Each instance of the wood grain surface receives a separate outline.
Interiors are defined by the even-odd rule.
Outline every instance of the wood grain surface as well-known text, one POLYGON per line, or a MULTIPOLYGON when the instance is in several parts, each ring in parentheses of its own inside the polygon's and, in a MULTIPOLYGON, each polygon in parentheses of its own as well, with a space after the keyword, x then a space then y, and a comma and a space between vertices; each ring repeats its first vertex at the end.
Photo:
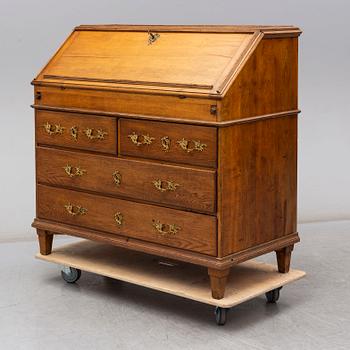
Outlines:
POLYGON ((38 214, 38 218, 46 219, 82 227, 90 228, 153 242, 209 255, 216 255, 217 250, 216 241, 216 218, 212 216, 192 213, 161 207, 137 203, 119 199, 93 195, 81 192, 55 188, 42 185, 37 185, 38 214), (163 231, 169 231, 168 225, 177 225, 176 233, 161 233, 154 227, 156 223, 165 224, 163 231), (74 207, 72 211, 77 212, 77 206, 85 209, 85 214, 75 215, 70 215, 65 206, 70 204, 74 207), (118 212, 122 215, 121 224, 116 223, 115 216, 118 212))
POLYGON ((219 120, 230 120, 246 118, 261 115, 297 109, 298 85, 298 38, 282 38, 280 39, 262 39, 228 89, 219 107, 219 120))
POLYGON ((46 106, 70 108, 78 108, 119 113, 135 114, 197 120, 216 121, 216 115, 211 113, 212 106, 216 106, 216 101, 212 99, 185 97, 182 93, 174 95, 161 95, 154 92, 146 93, 137 92, 134 87, 132 92, 108 91, 110 90, 99 89, 97 83, 94 84, 95 88, 78 88, 73 85, 69 87, 62 83, 55 86, 35 86, 36 93, 40 92, 40 99, 36 99, 35 103, 42 106, 46 106))
POLYGON ((109 84, 132 84, 146 86, 154 85, 160 87, 179 87, 185 89, 211 90, 225 68, 233 63, 234 58, 238 59, 241 48, 247 46, 252 34, 242 33, 173 33, 169 32, 158 34, 155 41, 150 44, 150 34, 146 32, 75 31, 69 40, 69 45, 64 46, 53 61, 49 63, 42 73, 39 79, 62 82, 66 81, 109 84))
POLYGON ((72 148, 77 149, 89 150, 106 153, 116 154, 117 130, 116 119, 107 117, 56 112, 38 110, 36 113, 35 123, 36 139, 37 144, 48 145, 52 145, 72 148), (85 133, 88 128, 93 130, 92 136, 96 136, 98 129, 106 133, 103 137, 103 139, 89 139, 85 133), (57 125, 63 127, 62 134, 56 133, 50 134, 46 131, 45 126, 49 123, 54 131, 57 125), (77 132, 77 137, 72 137, 71 130, 72 127, 76 128, 77 132))
POLYGON ((219 155, 218 186, 219 200, 218 204, 219 216, 219 234, 221 238, 219 245, 219 255, 223 256, 237 252, 275 239, 296 232, 296 197, 297 175, 297 116, 284 117, 248 124, 241 124, 219 130, 219 142, 220 146, 219 155))
POLYGON ((205 166, 210 167, 216 167, 217 139, 217 129, 210 127, 185 125, 172 123, 167 123, 135 120, 123 118, 119 120, 119 153, 122 155, 162 160, 172 162, 205 166), (142 135, 148 135, 154 138, 151 144, 144 144, 137 146, 132 142, 130 136, 134 133, 139 135, 142 142, 142 135), (188 148, 194 149, 194 141, 197 141, 205 145, 202 151, 194 150, 190 152, 183 149, 178 142, 184 139, 189 141, 188 148), (162 137, 168 137, 170 142, 169 149, 166 151, 162 145, 162 137))
POLYGON ((39 147, 36 152, 37 156, 37 182, 45 184, 98 192, 151 202, 161 205, 173 206, 203 212, 214 213, 216 206, 216 170, 208 170, 155 163, 151 162, 117 158, 106 156, 86 154, 75 152, 39 147), (67 166, 71 166, 70 175, 65 171, 67 166), (168 182, 175 184, 175 189, 171 189, 168 182), (156 186, 161 179, 161 190, 156 186), (81 175, 77 174, 77 168, 81 171, 81 175))

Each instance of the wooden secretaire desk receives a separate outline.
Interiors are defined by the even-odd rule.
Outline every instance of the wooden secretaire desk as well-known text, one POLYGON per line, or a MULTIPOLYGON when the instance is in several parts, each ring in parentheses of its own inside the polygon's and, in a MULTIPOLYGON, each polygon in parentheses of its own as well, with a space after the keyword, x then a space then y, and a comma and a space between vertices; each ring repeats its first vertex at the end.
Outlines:
POLYGON ((288 272, 292 247, 299 239, 296 229, 297 156, 297 105, 298 37, 301 32, 296 27, 224 26, 142 26, 108 25, 108 26, 78 26, 33 82, 35 93, 37 211, 33 226, 37 229, 41 254, 51 254, 53 234, 68 234, 208 267, 213 298, 223 298, 230 267, 239 262, 276 250, 279 272, 288 272))

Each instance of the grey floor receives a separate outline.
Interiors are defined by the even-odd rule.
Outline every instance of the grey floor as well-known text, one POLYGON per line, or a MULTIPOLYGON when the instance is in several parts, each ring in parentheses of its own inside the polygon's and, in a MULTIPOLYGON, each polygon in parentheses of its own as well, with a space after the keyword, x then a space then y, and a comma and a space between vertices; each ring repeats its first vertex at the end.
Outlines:
MULTIPOLYGON (((37 250, 36 241, 0 243, 0 350, 83 349, 224 349, 284 349, 350 349, 350 301, 349 297, 350 237, 350 222, 311 224, 300 225, 300 230, 302 242, 297 245, 293 257, 292 266, 304 270, 308 273, 306 278, 284 288, 279 302, 275 305, 266 304, 263 296, 231 309, 227 323, 223 328, 215 325, 212 307, 87 273, 74 285, 65 284, 59 274, 59 267, 32 258, 37 250)), ((268 255, 263 260, 274 262, 274 255, 268 255)), ((62 239, 55 241, 57 245, 67 242, 62 239)))

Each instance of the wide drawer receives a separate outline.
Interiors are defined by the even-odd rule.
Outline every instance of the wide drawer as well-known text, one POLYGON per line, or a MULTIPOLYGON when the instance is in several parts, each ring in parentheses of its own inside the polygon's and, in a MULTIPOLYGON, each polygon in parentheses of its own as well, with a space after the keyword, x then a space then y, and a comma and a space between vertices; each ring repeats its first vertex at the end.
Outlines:
POLYGON ((205 166, 212 167, 216 167, 217 151, 217 135, 216 128, 212 127, 198 126, 174 123, 160 122, 142 121, 123 118, 119 120, 119 153, 123 155, 162 160, 173 162, 205 166))
POLYGON ((215 201, 216 193, 215 189, 216 177, 216 171, 161 164, 144 161, 116 158, 108 156, 85 154, 62 150, 37 147, 37 182, 111 194, 178 207, 210 213, 215 212, 215 201))
POLYGON ((38 144, 53 145, 65 147, 89 150, 116 154, 116 139, 117 135, 116 122, 116 118, 90 115, 86 115, 71 113, 64 113, 48 111, 36 111, 36 141, 38 144))
POLYGON ((215 256, 217 248, 216 227, 216 218, 212 216, 187 212, 144 204, 134 203, 129 201, 68 190, 55 188, 38 184, 37 191, 37 218, 45 219, 117 234, 143 240, 215 256))

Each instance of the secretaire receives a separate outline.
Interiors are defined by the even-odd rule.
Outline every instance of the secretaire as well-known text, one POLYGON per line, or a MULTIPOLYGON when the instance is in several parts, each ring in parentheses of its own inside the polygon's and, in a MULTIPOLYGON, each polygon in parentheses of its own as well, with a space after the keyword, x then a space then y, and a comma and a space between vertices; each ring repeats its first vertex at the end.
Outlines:
POLYGON ((299 239, 296 229, 297 153, 297 127, 298 37, 301 33, 298 28, 289 26, 179 26, 86 25, 77 27, 33 82, 35 89, 36 191, 37 205, 33 226, 37 229, 41 254, 51 254, 53 234, 66 234, 108 243, 126 248, 208 267, 213 298, 219 299, 223 297, 231 265, 276 250, 279 272, 288 272, 292 247, 299 239))

